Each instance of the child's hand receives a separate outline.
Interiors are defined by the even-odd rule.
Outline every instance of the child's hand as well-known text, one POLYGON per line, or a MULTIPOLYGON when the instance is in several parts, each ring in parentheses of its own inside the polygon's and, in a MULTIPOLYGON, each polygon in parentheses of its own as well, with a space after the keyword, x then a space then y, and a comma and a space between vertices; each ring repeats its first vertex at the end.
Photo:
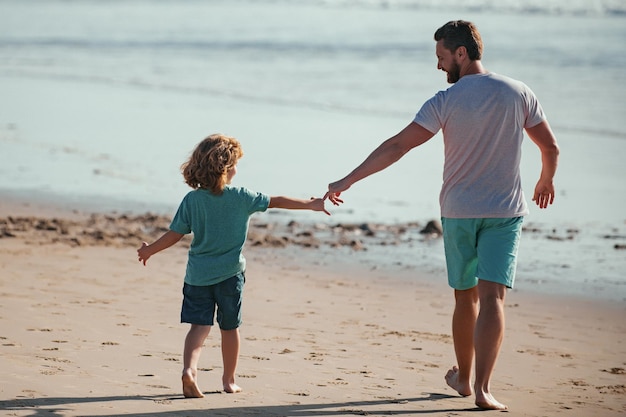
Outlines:
MULTIPOLYGON (((332 214, 326 210, 325 205, 325 199, 323 198, 319 198, 311 197, 312 210, 317 211, 322 211, 326 214, 330 216, 332 214)), ((333 204, 337 205, 339 204, 335 203, 333 204)))
POLYGON ((147 261, 151 256, 151 252, 150 254, 147 248, 148 248, 148 244, 145 242, 143 242, 141 248, 140 247, 137 251, 138 257, 139 262, 143 262, 144 267, 145 266, 147 261))

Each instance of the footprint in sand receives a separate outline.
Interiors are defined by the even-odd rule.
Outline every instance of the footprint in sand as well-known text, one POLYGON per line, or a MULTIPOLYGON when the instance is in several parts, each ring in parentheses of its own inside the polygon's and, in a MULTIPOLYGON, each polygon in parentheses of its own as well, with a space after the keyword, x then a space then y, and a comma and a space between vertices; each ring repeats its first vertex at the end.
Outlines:
POLYGON ((604 369, 600 371, 605 372, 616 375, 621 375, 626 374, 626 372, 624 368, 619 367, 615 367, 610 369, 604 369))

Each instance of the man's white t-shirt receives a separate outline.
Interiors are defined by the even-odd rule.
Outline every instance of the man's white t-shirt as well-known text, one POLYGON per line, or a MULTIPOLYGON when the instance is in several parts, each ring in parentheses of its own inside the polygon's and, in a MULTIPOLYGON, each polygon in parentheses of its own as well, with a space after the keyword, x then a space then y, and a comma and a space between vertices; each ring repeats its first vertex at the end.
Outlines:
POLYGON ((465 75, 447 90, 439 92, 425 103, 414 118, 414 122, 435 134, 442 128, 445 150, 445 158, 442 189, 440 194, 441 216, 451 218, 498 218, 523 216, 529 213, 521 185, 520 165, 523 130, 537 125, 545 120, 545 115, 534 93, 522 82, 494 73, 465 75))

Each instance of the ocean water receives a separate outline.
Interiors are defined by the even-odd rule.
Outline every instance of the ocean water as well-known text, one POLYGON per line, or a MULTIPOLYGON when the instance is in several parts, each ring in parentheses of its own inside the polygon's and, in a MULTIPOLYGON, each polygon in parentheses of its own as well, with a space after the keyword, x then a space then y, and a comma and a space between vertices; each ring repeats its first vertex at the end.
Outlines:
MULTIPOLYGON (((436 69, 433 32, 448 20, 467 19, 477 23, 485 44, 483 63, 488 70, 523 80, 538 95, 562 148, 555 205, 546 210, 532 209, 526 224, 549 232, 529 235, 520 255, 520 282, 557 291, 564 283, 579 292, 626 299, 626 253, 612 247, 626 242, 626 164, 626 134, 623 128, 626 115, 626 1, 547 1, 308 0, 180 0, 0 0, 0 189, 31 195, 51 195, 71 205, 78 201, 171 213, 187 190, 178 168, 196 144, 210 133, 221 132, 240 138, 245 154, 234 182, 272 195, 284 194, 304 198, 323 194, 328 183, 342 177, 364 159, 378 144, 407 125, 423 102, 447 85, 445 74, 436 69)), ((439 216, 438 197, 442 174, 443 148, 439 134, 389 169, 359 183, 344 195, 346 202, 328 220, 312 213, 298 213, 298 217, 323 222, 373 222, 426 221, 439 216)), ((529 140, 525 142, 522 175, 527 195, 531 194, 540 169, 539 152, 529 140)))

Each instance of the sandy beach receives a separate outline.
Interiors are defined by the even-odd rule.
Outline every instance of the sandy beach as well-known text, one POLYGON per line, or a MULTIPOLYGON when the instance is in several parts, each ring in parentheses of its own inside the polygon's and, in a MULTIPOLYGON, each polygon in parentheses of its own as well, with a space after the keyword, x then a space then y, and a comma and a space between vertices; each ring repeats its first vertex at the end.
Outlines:
MULTIPOLYGON (((208 339, 201 359, 200 386, 206 395, 204 399, 184 399, 180 387, 182 345, 188 326, 179 323, 182 277, 187 256, 185 243, 153 257, 145 268, 137 262, 135 251, 142 239, 151 239, 167 226, 166 217, 151 215, 91 214, 38 204, 1 201, 0 206, 0 369, 0 413, 9 416, 339 416, 351 415, 452 416, 477 415, 473 399, 458 397, 444 382, 445 371, 455 363, 450 331, 453 300, 443 275, 399 268, 395 271, 367 266, 316 248, 319 242, 314 228, 291 239, 276 235, 262 217, 254 221, 245 253, 248 261, 242 328, 242 349, 236 382, 245 390, 238 394, 221 393, 221 358, 217 330, 208 339)), ((624 303, 513 292, 507 298, 507 332, 491 388, 498 399, 509 406, 508 416, 614 416, 626 413, 626 327, 624 303)), ((336 236, 338 246, 355 244, 336 236)))

